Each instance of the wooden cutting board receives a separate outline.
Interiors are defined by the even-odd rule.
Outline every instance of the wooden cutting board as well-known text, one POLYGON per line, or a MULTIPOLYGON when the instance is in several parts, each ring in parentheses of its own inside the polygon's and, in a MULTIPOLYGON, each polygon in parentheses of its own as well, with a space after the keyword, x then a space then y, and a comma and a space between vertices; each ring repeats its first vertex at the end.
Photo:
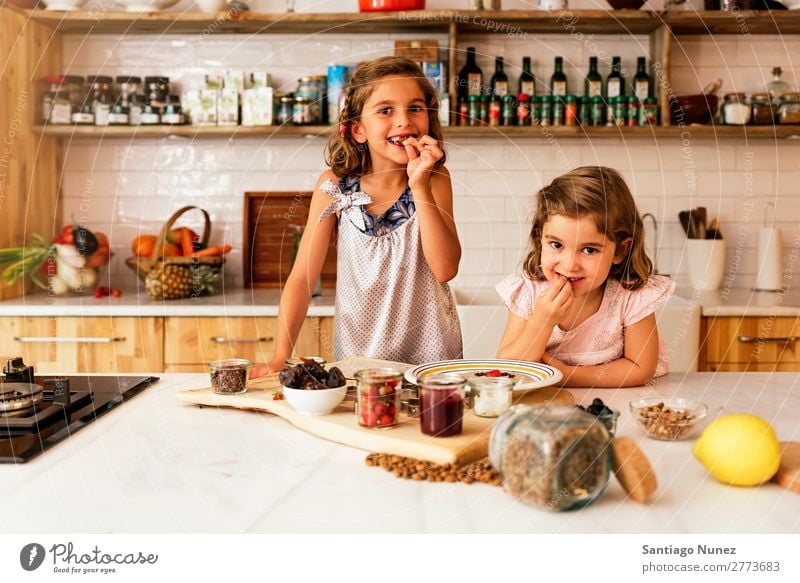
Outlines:
POLYGON ((781 464, 777 474, 773 477, 773 481, 783 487, 800 494, 800 442, 782 442, 781 464))
MULTIPOLYGON (((300 416, 286 400, 273 401, 273 392, 281 388, 276 374, 248 383, 248 392, 240 395, 221 395, 213 393, 209 387, 179 392, 174 396, 180 401, 192 404, 264 411, 278 415, 297 427, 322 438, 372 452, 386 453, 415 458, 441 464, 447 463, 463 465, 487 456, 489 432, 495 420, 475 416, 470 409, 465 411, 462 434, 444 438, 429 437, 421 433, 418 419, 402 416, 399 425, 391 429, 379 430, 361 428, 353 411, 353 403, 345 401, 330 415, 314 417, 300 416)), ((555 386, 522 393, 515 401, 530 404, 574 405, 574 399, 572 394, 555 386)), ((330 364, 340 368, 347 378, 352 378, 355 371, 365 368, 389 366, 405 371, 410 365, 380 360, 353 358, 330 364)))

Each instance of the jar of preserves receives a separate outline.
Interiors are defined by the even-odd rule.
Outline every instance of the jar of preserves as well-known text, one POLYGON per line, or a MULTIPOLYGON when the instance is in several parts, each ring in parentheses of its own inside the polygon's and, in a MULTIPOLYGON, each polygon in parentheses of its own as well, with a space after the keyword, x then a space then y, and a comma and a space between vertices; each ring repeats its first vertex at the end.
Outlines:
POLYGON ((147 102, 152 106, 158 109, 159 115, 162 106, 165 103, 170 91, 169 83, 170 81, 168 77, 158 76, 146 77, 144 91, 147 102))
POLYGON ((778 111, 777 117, 780 124, 800 124, 800 93, 791 92, 789 93, 784 93, 778 111))
POLYGON ((466 379, 461 375, 454 373, 442 373, 424 377, 419 381, 420 409, 420 426, 423 434, 438 437, 445 437, 461 434, 465 399, 465 391, 466 379))
POLYGON ((725 95, 722 111, 723 123, 727 125, 745 125, 750 122, 751 108, 744 93, 730 93, 725 95))
POLYGON ((776 109, 772 103, 768 93, 757 93, 752 95, 751 104, 751 123, 755 125, 771 125, 775 123, 775 117, 776 109))
POLYGON ((168 95, 166 102, 163 107, 161 117, 161 124, 179 125, 183 123, 182 108, 179 95, 168 95))
POLYGON ((276 120, 279 125, 284 125, 292 122, 294 101, 294 97, 291 93, 287 95, 280 94, 277 98, 277 109, 276 120))
POLYGON ((400 408, 400 394, 403 376, 400 371, 392 368, 374 368, 358 370, 354 375, 357 382, 357 403, 358 421, 360 426, 373 429, 387 429, 397 425, 400 408))
POLYGON ((573 407, 533 407, 526 405, 514 405, 499 418, 492 429, 489 442, 489 458, 502 477, 504 490, 524 502, 550 510, 568 510, 584 506, 602 497, 607 487, 611 468, 610 435, 607 427, 594 416, 573 407))

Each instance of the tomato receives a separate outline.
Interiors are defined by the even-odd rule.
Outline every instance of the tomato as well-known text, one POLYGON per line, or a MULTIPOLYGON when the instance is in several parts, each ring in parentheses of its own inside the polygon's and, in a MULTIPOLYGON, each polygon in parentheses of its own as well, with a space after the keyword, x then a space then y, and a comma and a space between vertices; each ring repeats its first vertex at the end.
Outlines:
POLYGON ((121 297, 122 293, 120 289, 114 289, 111 291, 111 295, 116 298, 117 298, 121 297))
POLYGON ((135 238, 132 243, 132 252, 139 257, 149 257, 152 255, 156 242, 157 238, 155 235, 145 234, 144 235, 140 235, 135 238))

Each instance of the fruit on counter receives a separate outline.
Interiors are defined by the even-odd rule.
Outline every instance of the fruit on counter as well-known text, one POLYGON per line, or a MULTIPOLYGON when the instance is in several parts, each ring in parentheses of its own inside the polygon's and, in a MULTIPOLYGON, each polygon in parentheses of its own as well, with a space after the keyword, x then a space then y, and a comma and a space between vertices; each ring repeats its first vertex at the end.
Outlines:
POLYGON ((132 242, 132 251, 135 256, 140 257, 150 257, 153 253, 157 238, 155 235, 147 234, 143 234, 134 238, 132 242))
POLYGON ((309 390, 314 390, 340 387, 346 384, 345 376, 338 367, 332 367, 326 371, 324 367, 319 363, 312 359, 301 358, 302 363, 294 366, 282 369, 279 373, 279 379, 282 385, 289 388, 309 390))
POLYGON ((189 268, 179 265, 159 263, 145 277, 145 287, 148 295, 157 300, 180 299, 216 293, 217 287, 221 280, 221 274, 218 269, 205 265, 193 265, 189 268))
POLYGON ((108 296, 111 296, 116 298, 121 297, 122 293, 120 289, 101 286, 94 289, 93 296, 97 299, 108 296))
MULTIPOLYGON (((184 227, 171 230, 165 240, 161 256, 166 257, 185 256, 202 257, 221 256, 231 251, 233 246, 226 244, 222 245, 205 247, 201 244, 198 236, 190 229, 184 227)), ((150 257, 154 255, 158 237, 153 234, 142 234, 134 238, 131 245, 131 250, 136 257, 150 257)))
POLYGON ((174 228, 169 231, 166 237, 166 241, 175 245, 182 245, 184 237, 184 233, 188 234, 190 240, 195 248, 194 250, 200 250, 200 238, 193 230, 186 227, 182 227, 180 228, 174 228))
POLYGON ((771 479, 780 467, 780 445, 774 430, 767 421, 755 415, 739 413, 724 416, 711 423, 704 431, 693 447, 693 454, 706 468, 712 476, 721 482, 736 486, 756 486, 771 479))

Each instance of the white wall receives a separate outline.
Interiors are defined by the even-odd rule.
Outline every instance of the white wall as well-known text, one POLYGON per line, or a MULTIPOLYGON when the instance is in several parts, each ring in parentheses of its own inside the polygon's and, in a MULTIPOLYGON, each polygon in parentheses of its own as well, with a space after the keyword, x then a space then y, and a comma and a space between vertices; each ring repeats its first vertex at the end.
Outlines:
MULTIPOLYGON (((652 212, 662 225, 658 269, 684 280, 686 269, 682 259, 684 237, 676 218, 679 210, 703 204, 719 220, 727 241, 735 286, 752 286, 756 268, 754 247, 765 203, 774 202, 787 249, 800 234, 800 142, 730 139, 711 140, 649 139, 623 140, 509 140, 491 137, 488 129, 486 139, 455 139, 446 145, 455 194, 455 212, 465 253, 456 285, 472 288, 489 286, 515 268, 525 249, 532 195, 538 187, 562 172, 583 164, 601 164, 619 168, 629 181, 642 212, 652 212)), ((242 199, 246 190, 283 190, 310 187, 323 168, 323 140, 284 139, 176 140, 75 140, 68 146, 63 178, 64 214, 111 233, 115 256, 112 269, 121 284, 133 277, 122 262, 129 254, 129 241, 140 232, 156 232, 170 212, 187 203, 208 208, 215 223, 214 242, 227 241, 237 249, 226 268, 228 276, 241 279, 242 199)), ((324 72, 329 62, 351 63, 391 53, 396 35, 320 36, 250 36, 67 36, 64 59, 68 72, 79 74, 167 74, 179 85, 202 74, 231 68, 270 71, 277 86, 292 91, 300 75, 324 72)), ((800 37, 727 36, 723 37, 681 37, 673 53, 674 90, 677 94, 694 93, 718 76, 726 81, 722 92, 762 90, 773 64, 783 66, 787 82, 798 88, 800 37)), ((484 73, 490 75, 493 56, 506 56, 514 83, 523 54, 533 56, 537 78, 548 79, 554 54, 564 54, 573 87, 581 86, 588 57, 599 49, 623 56, 625 67, 634 68, 636 56, 647 52, 647 37, 598 37, 589 42, 556 35, 529 35, 525 40, 486 35, 463 39, 478 48, 484 73)), ((429 7, 460 7, 464 2, 429 2, 429 7)), ((356 2, 339 2, 336 10, 354 10, 356 2)))

